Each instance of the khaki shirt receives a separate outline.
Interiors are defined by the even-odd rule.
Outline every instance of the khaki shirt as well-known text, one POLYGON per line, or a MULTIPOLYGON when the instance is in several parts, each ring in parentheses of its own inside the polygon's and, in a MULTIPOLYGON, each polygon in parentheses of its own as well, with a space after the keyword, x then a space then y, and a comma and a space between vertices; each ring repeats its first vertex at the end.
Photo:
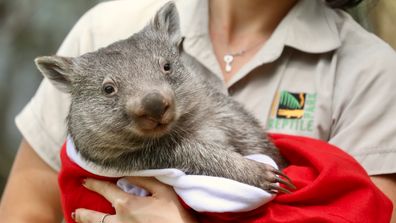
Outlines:
MULTIPOLYGON (((264 128, 271 132, 292 134, 312 137, 327 141, 338 146, 356 158, 371 175, 392 173, 396 173, 396 122, 393 117, 396 113, 396 56, 394 51, 377 37, 367 32, 354 22, 352 18, 344 12, 330 9, 318 0, 300 0, 280 23, 270 38, 250 62, 243 67, 227 84, 229 94, 240 102, 258 118, 264 128)), ((156 11, 166 0, 135 1, 131 0, 103 2, 86 13, 74 27, 59 49, 58 54, 64 56, 76 56, 105 46, 117 40, 123 39, 140 30, 152 18, 156 11)), ((36 94, 16 119, 16 124, 23 135, 39 155, 55 169, 59 169, 59 150, 66 137, 65 119, 70 101, 69 97, 55 89, 47 80, 43 81, 36 94)), ((176 1, 180 14, 182 33, 186 38, 183 47, 204 66, 222 80, 221 69, 216 60, 210 41, 208 30, 208 2, 203 0, 176 1)), ((224 83, 220 81, 219 88, 224 88, 224 83)))

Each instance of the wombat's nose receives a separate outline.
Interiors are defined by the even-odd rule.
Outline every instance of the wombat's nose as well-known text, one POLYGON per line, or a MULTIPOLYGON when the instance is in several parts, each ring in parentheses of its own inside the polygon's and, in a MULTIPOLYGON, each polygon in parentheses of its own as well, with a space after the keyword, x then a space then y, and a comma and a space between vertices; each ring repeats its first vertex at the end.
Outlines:
POLYGON ((142 108, 142 113, 138 116, 147 116, 148 118, 156 120, 156 121, 160 122, 163 116, 169 108, 171 103, 171 100, 167 98, 163 95, 160 93, 156 92, 152 92, 144 96, 141 102, 142 108))

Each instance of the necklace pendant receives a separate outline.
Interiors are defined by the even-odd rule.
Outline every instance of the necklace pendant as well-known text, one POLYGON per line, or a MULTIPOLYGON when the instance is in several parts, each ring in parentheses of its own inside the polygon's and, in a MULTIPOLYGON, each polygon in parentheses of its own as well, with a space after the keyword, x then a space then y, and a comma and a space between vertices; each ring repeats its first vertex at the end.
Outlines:
POLYGON ((232 68, 232 63, 234 59, 234 56, 230 54, 226 54, 223 59, 225 63, 225 71, 227 72, 231 72, 232 68))

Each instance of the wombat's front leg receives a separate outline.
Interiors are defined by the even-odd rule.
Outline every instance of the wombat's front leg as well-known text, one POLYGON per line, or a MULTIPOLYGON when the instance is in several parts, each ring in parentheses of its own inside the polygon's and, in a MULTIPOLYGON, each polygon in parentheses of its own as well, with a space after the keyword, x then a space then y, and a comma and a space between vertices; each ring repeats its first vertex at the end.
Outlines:
POLYGON ((282 183, 291 189, 295 189, 289 178, 284 174, 270 165, 261 163, 248 159, 237 153, 231 151, 221 145, 216 144, 198 143, 194 143, 189 146, 188 151, 182 148, 179 152, 184 153, 184 157, 188 154, 189 159, 177 159, 180 160, 186 160, 178 167, 189 174, 205 175, 222 177, 231 179, 261 188, 271 193, 282 192, 287 193, 291 192, 289 190, 279 186, 278 183, 282 183), (282 176, 286 179, 283 179, 279 176, 282 176))

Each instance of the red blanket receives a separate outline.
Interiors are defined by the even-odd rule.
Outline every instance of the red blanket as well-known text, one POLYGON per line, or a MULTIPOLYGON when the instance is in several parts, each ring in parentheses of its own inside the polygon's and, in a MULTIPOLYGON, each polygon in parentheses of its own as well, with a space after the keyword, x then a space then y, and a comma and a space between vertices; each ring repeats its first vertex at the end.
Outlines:
MULTIPOLYGON (((223 222, 258 223, 265 222, 299 222, 303 223, 316 222, 325 222, 388 223, 391 217, 392 209, 392 204, 388 198, 374 186, 369 177, 361 166, 350 156, 341 150, 327 143, 314 139, 294 136, 273 134, 272 139, 283 155, 291 163, 284 171, 293 181, 298 189, 291 194, 281 194, 272 201, 265 205, 252 211, 239 213, 196 213, 199 222, 206 223, 223 222)), ((109 178, 99 177, 84 170, 71 161, 67 156, 64 145, 61 153, 62 167, 59 177, 59 182, 62 195, 62 203, 67 223, 74 222, 70 217, 71 212, 78 208, 86 208, 103 212, 114 214, 114 210, 108 202, 101 196, 84 188, 81 184, 83 179, 88 177, 107 180, 115 182, 117 178, 109 178)))

